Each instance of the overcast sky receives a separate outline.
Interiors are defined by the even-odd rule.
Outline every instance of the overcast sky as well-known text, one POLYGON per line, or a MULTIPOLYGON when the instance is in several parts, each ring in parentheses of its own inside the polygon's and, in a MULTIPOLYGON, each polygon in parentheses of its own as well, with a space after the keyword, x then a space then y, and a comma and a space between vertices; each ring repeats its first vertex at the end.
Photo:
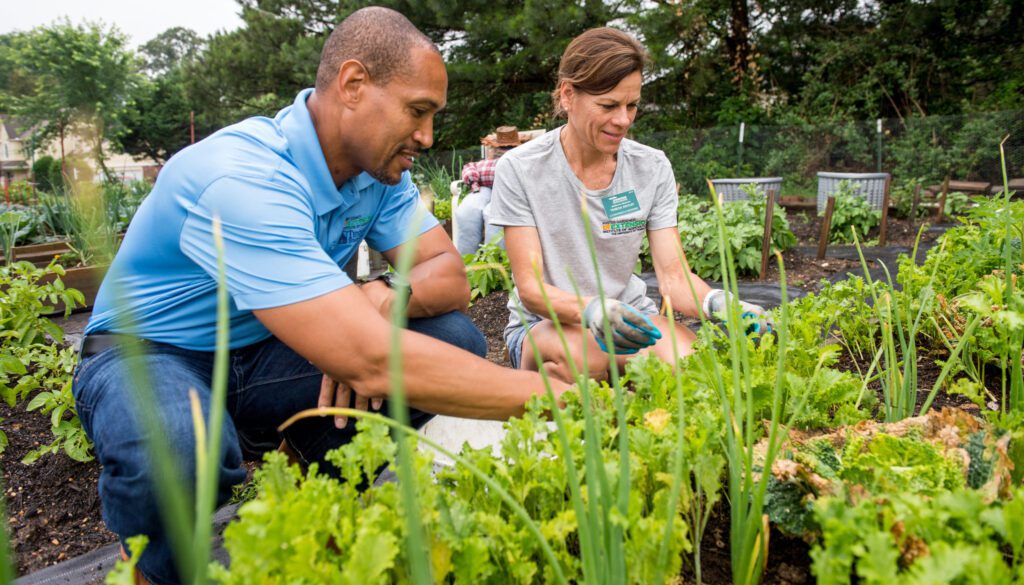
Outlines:
POLYGON ((1 0, 4 5, 0 19, 0 33, 30 29, 41 24, 49 24, 66 15, 75 24, 88 20, 100 20, 108 24, 114 24, 130 37, 130 45, 135 48, 170 27, 179 26, 190 28, 202 36, 221 30, 233 30, 242 24, 237 12, 241 9, 235 0, 1 0))

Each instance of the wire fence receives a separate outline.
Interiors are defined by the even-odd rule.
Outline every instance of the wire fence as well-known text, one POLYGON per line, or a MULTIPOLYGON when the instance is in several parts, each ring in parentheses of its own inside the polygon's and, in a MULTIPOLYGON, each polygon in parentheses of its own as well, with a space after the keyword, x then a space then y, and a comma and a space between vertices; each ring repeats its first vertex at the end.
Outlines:
MULTIPOLYGON (((783 177, 782 194, 812 196, 817 192, 817 172, 866 173, 887 172, 892 174, 894 188, 909 184, 934 185, 946 179, 1002 184, 999 144, 1003 139, 1009 178, 1024 177, 1024 109, 956 116, 931 116, 813 124, 771 125, 737 125, 654 133, 635 136, 636 140, 664 151, 670 160, 682 192, 701 193, 706 190, 706 179, 753 177, 783 177)), ((456 180, 463 163, 482 158, 479 146, 445 151, 431 151, 421 159, 424 167, 434 170, 445 169, 456 180)))
POLYGON ((1002 183, 999 145, 1003 139, 1009 178, 1024 176, 1024 111, 1015 110, 957 116, 935 116, 817 124, 775 125, 740 125, 651 134, 637 137, 641 142, 666 151, 683 191, 698 193, 706 189, 706 178, 783 176, 783 194, 811 194, 815 192, 818 172, 891 172, 895 184, 910 183, 930 184, 940 182, 947 177, 954 180, 1002 183))

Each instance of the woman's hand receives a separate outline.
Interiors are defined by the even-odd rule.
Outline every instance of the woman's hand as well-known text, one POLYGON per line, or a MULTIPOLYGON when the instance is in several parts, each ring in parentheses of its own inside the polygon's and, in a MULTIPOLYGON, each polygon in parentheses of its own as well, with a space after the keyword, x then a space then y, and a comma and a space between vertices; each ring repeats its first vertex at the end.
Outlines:
POLYGON ((610 328, 616 354, 635 354, 641 349, 655 344, 662 336, 660 331, 648 317, 629 305, 613 299, 605 299, 603 303, 596 297, 586 305, 583 313, 582 324, 590 330, 602 350, 608 352, 605 342, 607 336, 606 323, 610 328))

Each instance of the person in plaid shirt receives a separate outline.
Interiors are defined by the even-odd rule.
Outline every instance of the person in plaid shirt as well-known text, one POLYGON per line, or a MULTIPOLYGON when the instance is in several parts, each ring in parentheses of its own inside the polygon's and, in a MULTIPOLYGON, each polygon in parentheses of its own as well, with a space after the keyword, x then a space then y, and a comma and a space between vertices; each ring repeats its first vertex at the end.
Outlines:
POLYGON ((466 163, 462 170, 462 182, 469 187, 471 193, 477 193, 483 188, 491 188, 493 185, 495 168, 497 164, 497 158, 490 158, 484 160, 466 163))
POLYGON ((501 228, 490 225, 488 221, 492 187, 498 160, 504 153, 526 141, 514 126, 503 126, 497 128, 495 133, 484 137, 481 142, 487 149, 487 158, 480 161, 466 163, 462 170, 462 181, 470 190, 470 194, 464 195, 455 213, 459 228, 455 244, 460 254, 474 254, 482 243, 500 239, 501 228))

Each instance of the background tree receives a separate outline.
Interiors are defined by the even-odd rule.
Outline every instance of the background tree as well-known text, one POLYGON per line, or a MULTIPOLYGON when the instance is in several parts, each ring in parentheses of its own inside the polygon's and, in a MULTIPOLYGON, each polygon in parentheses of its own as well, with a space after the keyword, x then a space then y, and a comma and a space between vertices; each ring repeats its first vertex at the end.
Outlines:
POLYGON ((140 46, 139 51, 143 64, 145 72, 152 77, 159 77, 167 74, 184 65, 192 62, 201 52, 205 45, 204 40, 193 30, 182 27, 171 27, 140 46))
POLYGON ((37 188, 41 191, 52 193, 59 192, 64 186, 61 170, 61 162, 48 155, 45 155, 35 160, 32 166, 32 174, 37 188))
POLYGON ((141 46, 139 57, 148 76, 140 81, 133 95, 133 107, 128 111, 125 122, 125 132, 120 141, 121 146, 125 152, 139 156, 145 156, 162 163, 190 143, 190 115, 195 106, 188 92, 188 70, 205 48, 205 41, 192 30, 180 27, 172 27, 141 46))
POLYGON ((49 26, 39 27, 14 37, 12 47, 19 73, 32 80, 32 88, 19 96, 2 87, 4 102, 12 114, 34 129, 34 144, 41 146, 61 137, 72 129, 90 144, 92 156, 101 170, 106 173, 104 162, 104 142, 108 141, 115 149, 124 130, 124 117, 131 104, 131 95, 140 78, 134 56, 126 47, 126 37, 114 27, 106 27, 98 23, 72 24, 66 20, 49 26))
MULTIPOLYGON (((683 3, 676 0, 536 0, 526 3, 503 0, 452 0, 445 2, 383 0, 379 3, 402 12, 440 46, 446 58, 450 80, 448 108, 436 119, 437 149, 474 145, 479 137, 503 122, 525 127, 550 123, 550 98, 560 54, 572 36, 594 26, 615 25, 633 32, 648 45, 655 63, 644 89, 644 103, 636 131, 643 133, 735 123, 807 123, 839 119, 863 119, 1021 107, 1024 103, 1023 3, 1016 0, 886 0, 880 3, 863 0, 695 0, 683 3)), ((243 28, 214 36, 190 69, 187 90, 201 114, 204 133, 252 114, 270 114, 289 103, 297 91, 312 84, 321 45, 336 23, 365 3, 354 0, 240 0, 243 28)))

